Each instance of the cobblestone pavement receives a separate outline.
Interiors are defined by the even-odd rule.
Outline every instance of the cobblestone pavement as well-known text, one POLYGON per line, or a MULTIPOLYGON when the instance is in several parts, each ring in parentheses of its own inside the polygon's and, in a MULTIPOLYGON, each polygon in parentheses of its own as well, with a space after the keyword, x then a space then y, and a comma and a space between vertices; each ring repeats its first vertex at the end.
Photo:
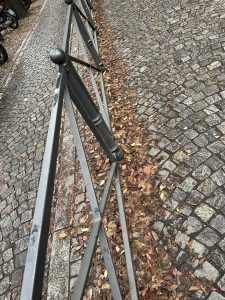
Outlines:
POLYGON ((37 23, 37 19, 39 15, 41 9, 45 0, 35 0, 32 5, 28 11, 28 15, 24 18, 19 20, 19 28, 15 30, 10 30, 2 32, 4 39, 4 46, 7 50, 8 55, 9 59, 4 65, 1 65, 0 88, 0 94, 4 87, 6 79, 9 81, 14 69, 17 65, 17 61, 20 59, 20 55, 24 51, 21 51, 25 48, 25 44, 30 36, 32 31, 35 30, 35 26, 37 23))
POLYGON ((65 21, 66 5, 60 0, 46 0, 42 11, 38 20, 38 24, 27 42, 20 56, 20 61, 16 67, 12 79, 8 83, 6 90, 1 96, 0 101, 0 299, 16 299, 20 289, 24 263, 25 263, 26 251, 39 177, 43 151, 48 124, 54 89, 57 70, 50 62, 48 55, 51 48, 62 44, 63 31, 65 21))
POLYGON ((166 248, 169 239, 176 243, 173 249, 176 259, 175 263, 181 271, 191 270, 196 277, 209 280, 211 285, 216 285, 218 290, 208 294, 201 290, 196 291, 191 299, 201 299, 220 300, 225 299, 225 194, 224 186, 225 178, 225 78, 224 70, 225 46, 225 11, 224 2, 218 0, 166 1, 162 0, 156 1, 117 0, 111 1, 105 0, 104 4, 106 17, 109 22, 115 37, 117 49, 127 63, 130 71, 129 82, 130 86, 136 88, 138 96, 138 117, 147 119, 152 137, 152 143, 149 154, 159 166, 158 177, 159 197, 163 200, 165 211, 165 217, 154 224, 154 228, 166 248))

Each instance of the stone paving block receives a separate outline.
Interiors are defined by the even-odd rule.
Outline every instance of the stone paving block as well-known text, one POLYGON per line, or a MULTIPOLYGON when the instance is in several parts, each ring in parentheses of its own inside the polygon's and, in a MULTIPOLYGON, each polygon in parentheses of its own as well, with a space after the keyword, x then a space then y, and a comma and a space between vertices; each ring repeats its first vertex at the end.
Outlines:
POLYGON ((28 245, 29 239, 29 235, 25 237, 20 239, 15 242, 15 246, 14 253, 16 254, 25 250, 26 250, 26 249, 28 245))
POLYGON ((25 264, 27 253, 27 251, 23 251, 25 252, 17 253, 19 254, 15 255, 15 267, 16 269, 24 266, 25 264))
POLYGON ((202 181, 211 175, 211 170, 205 165, 201 165, 201 166, 194 170, 192 174, 193 177, 197 180, 202 181))
POLYGON ((183 165, 179 165, 179 167, 178 165, 174 171, 174 173, 175 173, 180 176, 182 177, 186 177, 191 171, 192 169, 189 167, 183 165))
POLYGON ((205 120, 208 124, 209 126, 213 126, 219 124, 221 122, 221 118, 217 115, 216 114, 212 114, 205 119, 205 120))
POLYGON ((195 206, 202 202, 202 201, 204 198, 204 196, 199 192, 195 190, 194 190, 188 195, 190 196, 188 196, 186 201, 191 205, 194 205, 195 206))
POLYGON ((225 274, 220 280, 217 285, 218 285, 219 288, 223 291, 225 291, 225 274))
POLYGON ((208 178, 206 179, 198 186, 197 190, 202 193, 202 194, 206 196, 210 196, 216 189, 217 187, 213 180, 209 178, 208 178))
POLYGON ((205 261, 194 273, 194 275, 198 277, 202 277, 208 279, 210 281, 211 281, 215 282, 218 277, 219 277, 219 273, 215 267, 207 261, 205 261))
POLYGON ((186 137, 190 138, 188 139, 193 139, 197 137, 198 136, 198 132, 192 129, 188 129, 190 130, 185 131, 185 133, 184 133, 186 137))
POLYGON ((223 186, 225 183, 225 173, 221 170, 219 170, 211 175, 211 179, 219 186, 223 186))
POLYGON ((206 228, 195 238, 205 245, 209 247, 213 246, 213 245, 219 241, 219 237, 217 233, 213 230, 207 227, 208 228, 206 228))
POLYGON ((167 201, 165 202, 163 206, 164 207, 171 212, 172 212, 177 208, 178 204, 178 202, 172 199, 173 200, 167 201))
POLYGON ((157 233, 160 233, 162 230, 164 226, 164 223, 160 221, 156 221, 158 222, 154 222, 153 228, 155 229, 157 233))
POLYGON ((180 185, 180 187, 183 191, 187 192, 191 192, 189 191, 193 190, 197 183, 192 177, 190 177, 186 178, 180 185))
POLYGON ((186 197, 187 194, 182 190, 180 188, 176 188, 171 197, 173 197, 171 198, 178 202, 182 202, 186 197))
POLYGON ((14 287, 20 286, 21 283, 21 279, 23 275, 23 269, 19 268, 21 269, 18 269, 14 271, 13 271, 11 279, 11 286, 14 287))
POLYGON ((152 148, 149 152, 149 155, 152 156, 153 156, 157 155, 160 151, 160 149, 158 148, 154 148, 156 147, 152 148))
POLYGON ((200 243, 195 240, 194 239, 191 243, 191 250, 198 255, 198 258, 204 257, 203 256, 207 251, 206 247, 200 243))
POLYGON ((192 155, 192 154, 197 152, 198 150, 198 146, 197 146, 193 143, 192 142, 187 144, 182 148, 190 155, 192 155))
POLYGON ((171 173, 176 167, 176 165, 171 161, 167 160, 163 165, 163 168, 165 168, 169 170, 171 173))
POLYGON ((224 272, 225 270, 225 253, 218 248, 217 248, 210 253, 210 257, 212 261, 213 265, 217 266, 216 267, 224 272))
POLYGON ((174 142, 170 144, 166 147, 166 151, 167 150, 171 152, 174 153, 180 149, 181 147, 181 145, 180 145, 175 142, 174 142))
POLYGON ((2 253, 3 261, 6 262, 10 260, 13 256, 13 253, 12 248, 10 248, 8 249, 2 253))
POLYGON ((221 122, 218 126, 217 124, 217 128, 224 134, 225 134, 225 122, 221 122))
POLYGON ((7 276, 8 277, 4 277, 0 282, 0 294, 2 294, 6 292, 10 285, 9 277, 7 276))
POLYGON ((208 149, 214 153, 219 153, 223 151, 224 151, 225 147, 225 146, 221 141, 217 141, 207 146, 208 149))
POLYGON ((188 255, 185 251, 181 250, 178 254, 176 258, 176 261, 180 264, 181 264, 187 260, 188 259, 188 255))
POLYGON ((192 212, 192 208, 190 206, 186 205, 179 210, 181 214, 182 213, 184 215, 189 216, 192 212))
POLYGON ((14 263, 13 259, 10 259, 10 260, 3 264, 3 271, 5 275, 11 275, 11 274, 14 270, 14 263))
POLYGON ((213 195, 205 201, 211 206, 217 209, 223 209, 225 206, 225 195, 222 190, 218 189, 217 189, 213 195))
POLYGON ((204 146, 208 145, 208 140, 206 136, 204 135, 206 134, 202 134, 198 136, 194 139, 195 144, 199 146, 200 147, 206 147, 204 146))
POLYGON ((211 220, 210 225, 214 228, 219 232, 222 234, 224 234, 225 232, 225 217, 221 215, 217 215, 216 217, 211 220))
POLYGON ((214 113, 219 111, 219 109, 213 104, 204 109, 204 113, 205 112, 208 114, 206 115, 210 115, 214 113))
POLYGON ((202 228, 202 223, 197 219, 191 216, 184 222, 184 224, 183 225, 185 229, 186 227, 186 233, 189 234, 195 233, 201 230, 202 228))
POLYGON ((183 162, 189 158, 189 155, 188 154, 181 150, 180 150, 176 152, 173 157, 173 161, 178 164, 182 162, 183 162))
POLYGON ((32 218, 32 210, 28 210, 24 212, 23 211, 21 218, 21 223, 24 223, 31 220, 32 218))
POLYGON ((202 204, 200 205, 196 208, 194 212, 195 212, 195 214, 199 217, 205 222, 207 222, 212 216, 215 212, 211 207, 206 204, 202 204))
POLYGON ((175 242, 183 249, 185 248, 187 244, 190 239, 190 237, 187 237, 189 236, 179 231, 176 236, 175 238, 175 242))

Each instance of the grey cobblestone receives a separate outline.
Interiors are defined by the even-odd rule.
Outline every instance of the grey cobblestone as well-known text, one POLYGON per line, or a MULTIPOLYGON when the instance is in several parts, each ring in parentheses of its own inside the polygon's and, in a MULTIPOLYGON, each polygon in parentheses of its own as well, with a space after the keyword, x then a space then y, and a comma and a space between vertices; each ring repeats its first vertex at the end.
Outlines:
POLYGON ((212 175, 211 177, 214 182, 216 182, 217 185, 220 186, 224 185, 225 181, 225 173, 221 170, 218 171, 213 174, 212 175))
POLYGON ((218 268, 224 272, 225 270, 225 253, 218 248, 216 248, 216 249, 212 251, 211 255, 211 259, 214 265, 218 268))
POLYGON ((195 187, 197 183, 193 178, 189 177, 187 178, 186 178, 180 186, 181 189, 186 192, 190 192, 195 187))
POLYGON ((6 292, 10 285, 9 277, 7 277, 9 276, 5 277, 1 280, 0 285, 0 294, 2 294, 6 292))
POLYGON ((201 258, 207 251, 206 247, 200 243, 194 240, 193 240, 191 245, 191 249, 194 253, 198 254, 198 257, 201 258))
POLYGON ((198 187, 198 191, 202 193, 202 194, 206 196, 210 196, 216 189, 216 184, 209 178, 205 179, 198 187))
POLYGON ((214 292, 211 293, 208 299, 209 300, 225 300, 225 297, 224 297, 220 294, 219 293, 214 291, 214 292))
POLYGON ((196 238, 197 239, 205 245, 209 247, 213 246, 213 245, 219 241, 219 237, 216 233, 216 232, 209 228, 205 228, 196 238))
POLYGON ((189 236, 181 232, 178 232, 175 238, 175 242, 183 249, 185 248, 190 238, 188 237, 189 236))
POLYGON ((222 234, 224 234, 225 232, 225 217, 221 215, 217 215, 211 222, 211 226, 216 229, 216 230, 222 234))
POLYGON ((225 274, 220 280, 218 283, 218 287, 223 291, 225 291, 225 274))
POLYGON ((186 228, 187 235, 188 234, 194 233, 200 231, 202 227, 202 223, 197 219, 191 216, 184 222, 183 226, 186 228))
POLYGON ((200 205, 196 208, 194 212, 195 212, 195 214, 199 217, 205 222, 207 222, 215 212, 211 207, 206 204, 202 204, 200 205))
POLYGON ((195 179, 196 177, 196 180, 202 181, 207 178, 207 177, 211 175, 211 170, 205 165, 201 165, 201 166, 194 170, 193 174, 192 175, 195 179))
POLYGON ((205 261, 202 265, 202 266, 197 269, 194 273, 195 276, 199 277, 203 277, 209 280, 210 281, 217 281, 215 280, 219 277, 219 273, 216 268, 207 261, 205 261))

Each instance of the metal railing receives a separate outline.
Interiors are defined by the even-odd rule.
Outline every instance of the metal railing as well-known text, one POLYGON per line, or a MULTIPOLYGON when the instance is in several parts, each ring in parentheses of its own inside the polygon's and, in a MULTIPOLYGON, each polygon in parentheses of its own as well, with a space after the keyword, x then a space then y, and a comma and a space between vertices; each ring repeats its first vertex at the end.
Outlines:
POLYGON ((80 270, 73 292, 72 299, 82 299, 85 289, 86 282, 89 274, 93 257, 96 251, 97 241, 99 240, 112 292, 113 298, 117 300, 122 299, 121 292, 102 220, 106 207, 112 185, 114 184, 116 192, 124 247, 131 299, 138 299, 138 294, 126 220, 119 171, 119 162, 123 157, 123 153, 114 140, 112 133, 107 105, 103 74, 105 68, 99 56, 96 36, 97 32, 92 16, 92 5, 90 0, 79 0, 75 3, 71 0, 66 0, 68 8, 63 45, 63 49, 55 49, 50 52, 50 59, 59 66, 59 76, 57 82, 49 126, 38 191, 25 268, 21 293, 21 300, 41 299, 44 276, 45 262, 51 214, 51 207, 54 189, 54 182, 56 169, 63 103, 68 115, 77 153, 84 179, 93 218, 93 224, 83 258, 80 270), (98 202, 81 137, 76 117, 74 113, 74 106, 78 110, 106 154, 110 160, 110 169, 99 204, 98 202), (81 64, 87 68, 99 108, 98 109, 79 74, 72 62, 81 64), (83 56, 84 61, 69 54, 69 46, 72 35, 71 27, 74 27, 83 56), (95 76, 99 78, 101 87, 99 92, 95 76))

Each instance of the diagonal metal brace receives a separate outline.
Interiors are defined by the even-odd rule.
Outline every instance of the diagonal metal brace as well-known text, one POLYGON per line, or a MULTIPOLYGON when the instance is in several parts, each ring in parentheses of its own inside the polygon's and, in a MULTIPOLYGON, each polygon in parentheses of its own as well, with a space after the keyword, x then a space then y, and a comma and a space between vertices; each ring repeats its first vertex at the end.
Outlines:
POLYGON ((77 6, 72 3, 73 13, 77 24, 80 32, 85 43, 98 68, 99 68, 103 71, 105 71, 105 67, 102 61, 99 56, 98 52, 96 50, 93 42, 85 26, 82 21, 81 17, 77 9, 77 6))
POLYGON ((101 70, 95 66, 91 64, 89 64, 89 63, 79 59, 73 56, 69 55, 70 60, 74 62, 78 63, 87 67, 89 67, 99 72, 101 72, 101 70))
POLYGON ((90 0, 86 0, 87 3, 90 9, 93 9, 93 6, 90 0))
MULTIPOLYGON (((101 215, 104 210, 109 191, 112 183, 113 176, 115 172, 116 163, 113 163, 109 174, 107 182, 105 186, 100 205, 100 209, 99 207, 94 188, 86 157, 75 116, 72 103, 67 88, 64 96, 66 108, 69 117, 70 125, 76 145, 77 153, 84 179, 91 208, 93 214, 94 224, 100 225, 100 229, 96 228, 97 225, 95 225, 95 233, 98 232, 99 234, 99 239, 106 268, 108 272, 109 281, 111 286, 114 299, 118 300, 122 300, 117 278, 112 258, 106 236, 104 228, 101 222, 101 215)), ((84 287, 87 277, 88 271, 90 267, 92 254, 89 256, 85 255, 85 260, 83 260, 81 266, 82 270, 82 274, 79 279, 79 287, 76 283, 76 291, 81 295, 84 289, 84 287)), ((89 244, 88 249, 88 253, 92 253, 90 249, 93 249, 93 244, 95 244, 95 239, 92 238, 89 244)), ((91 234, 97 239, 98 234, 91 234)), ((79 298, 76 294, 76 300, 79 298)))
POLYGON ((62 49, 56 49, 51 52, 51 57, 52 61, 60 66, 60 68, 65 68, 67 76, 67 85, 68 89, 71 99, 95 136, 107 155, 111 162, 118 160, 118 161, 123 159, 123 151, 119 148, 114 139, 107 125, 98 110, 83 82, 70 60, 66 59, 66 55, 62 49))
POLYGON ((73 0, 65 0, 66 4, 71 5, 71 7, 76 7, 79 13, 82 17, 83 19, 87 21, 91 28, 95 31, 97 31, 96 26, 95 28, 94 22, 89 10, 88 11, 87 13, 86 11, 86 16, 82 11, 76 4, 76 3, 73 2, 73 0), (89 12, 89 17, 88 15, 89 12))
POLYGON ((92 17, 89 9, 85 1, 86 0, 80 0, 83 7, 85 13, 88 20, 88 22, 92 28, 92 29, 96 30, 94 29, 96 28, 92 17))
MULTIPOLYGON (((89 238, 88 244, 86 249, 84 255, 78 277, 74 288, 72 300, 82 299, 83 294, 84 292, 85 286, 90 270, 94 254, 96 250, 97 241, 99 237, 99 232, 101 228, 102 224, 102 220, 98 220, 100 221, 94 222, 89 238)), ((101 198, 100 208, 101 216, 102 218, 104 213, 109 194, 111 184, 112 184, 114 174, 116 170, 116 163, 112 163, 110 173, 107 181, 105 185, 103 194, 101 198)))

